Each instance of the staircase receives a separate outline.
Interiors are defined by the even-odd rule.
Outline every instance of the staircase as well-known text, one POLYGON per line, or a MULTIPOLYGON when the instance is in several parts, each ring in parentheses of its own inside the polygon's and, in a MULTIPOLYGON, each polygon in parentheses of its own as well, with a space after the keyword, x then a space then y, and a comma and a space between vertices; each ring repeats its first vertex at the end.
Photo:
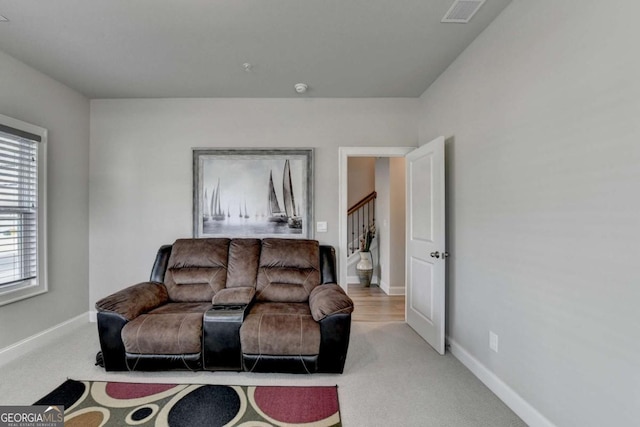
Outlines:
MULTIPOLYGON (((356 265, 360 258, 358 254, 360 250, 360 240, 369 227, 375 225, 375 204, 377 193, 374 191, 353 205, 347 212, 347 248, 348 252, 347 273, 347 283, 358 283, 356 271, 356 265)), ((374 263, 374 274, 372 279, 372 283, 378 283, 377 272, 378 248, 377 239, 374 238, 370 249, 374 263)))
POLYGON ((360 249, 360 239, 369 227, 375 224, 375 201, 378 194, 374 191, 359 201, 347 210, 347 247, 350 255, 352 255, 360 249))

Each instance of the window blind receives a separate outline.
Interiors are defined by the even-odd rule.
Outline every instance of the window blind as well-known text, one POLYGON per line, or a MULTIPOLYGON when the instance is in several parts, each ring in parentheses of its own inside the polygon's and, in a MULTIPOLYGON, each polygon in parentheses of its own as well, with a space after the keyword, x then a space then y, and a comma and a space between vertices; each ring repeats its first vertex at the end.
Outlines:
POLYGON ((38 235, 38 146, 39 136, 0 125, 0 287, 16 284, 36 278, 37 273, 38 235))

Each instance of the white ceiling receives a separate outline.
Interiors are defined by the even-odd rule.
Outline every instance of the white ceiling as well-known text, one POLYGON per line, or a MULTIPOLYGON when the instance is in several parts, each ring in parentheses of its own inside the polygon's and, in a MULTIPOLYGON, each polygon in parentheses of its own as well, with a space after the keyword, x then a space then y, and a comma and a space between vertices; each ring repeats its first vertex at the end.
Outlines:
POLYGON ((303 82, 309 85, 308 97, 418 97, 504 8, 511 0, 487 0, 469 24, 445 24, 439 23, 454 0, 18 0, 0 0, 0 13, 10 21, 0 23, 0 50, 24 62, 92 98, 183 97, 295 97, 294 83, 303 82), (245 72, 242 65, 246 61, 253 65, 252 72, 245 72))

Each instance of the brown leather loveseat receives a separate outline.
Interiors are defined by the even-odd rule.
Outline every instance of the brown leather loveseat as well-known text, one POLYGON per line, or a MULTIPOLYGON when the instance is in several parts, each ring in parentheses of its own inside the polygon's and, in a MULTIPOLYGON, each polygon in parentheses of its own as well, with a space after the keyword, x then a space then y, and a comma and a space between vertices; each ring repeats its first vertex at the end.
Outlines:
POLYGON ((287 239, 243 239, 209 238, 205 239, 179 239, 174 244, 161 247, 156 257, 150 280, 124 289, 98 301, 96 305, 102 363, 107 371, 172 369, 310 373, 316 372, 341 373, 344 367, 350 336, 352 301, 336 283, 335 253, 332 247, 324 246, 313 240, 287 239))

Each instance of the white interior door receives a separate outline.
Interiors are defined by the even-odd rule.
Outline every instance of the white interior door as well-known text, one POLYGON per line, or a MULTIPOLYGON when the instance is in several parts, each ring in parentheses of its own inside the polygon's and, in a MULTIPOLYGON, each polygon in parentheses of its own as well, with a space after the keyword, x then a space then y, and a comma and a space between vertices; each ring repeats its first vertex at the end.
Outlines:
POLYGON ((447 254, 445 247, 445 193, 444 170, 444 137, 440 137, 406 155, 407 191, 406 252, 406 322, 437 351, 443 355, 445 350, 445 262, 447 254))

